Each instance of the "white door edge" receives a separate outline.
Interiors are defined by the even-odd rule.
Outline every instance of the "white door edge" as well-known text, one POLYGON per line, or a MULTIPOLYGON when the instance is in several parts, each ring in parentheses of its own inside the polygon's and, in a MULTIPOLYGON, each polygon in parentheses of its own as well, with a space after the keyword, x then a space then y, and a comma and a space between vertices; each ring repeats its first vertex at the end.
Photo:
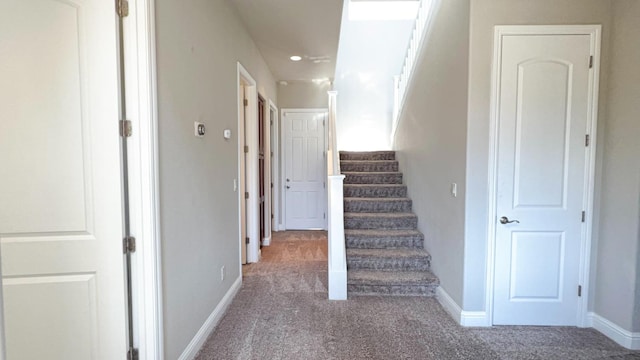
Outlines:
POLYGON ((498 109, 501 60, 502 43, 505 36, 514 35, 589 35, 591 39, 591 52, 593 56, 593 68, 589 75, 589 116, 587 120, 587 125, 590 130, 590 145, 586 150, 585 191, 583 197, 586 216, 581 235, 579 280, 582 287, 582 297, 578 300, 577 321, 577 327, 588 327, 589 280, 593 221, 593 208, 595 185, 595 172, 599 84, 601 41, 602 25, 506 25, 495 26, 492 72, 490 119, 488 185, 488 206, 487 211, 488 217, 487 236, 485 308, 489 324, 493 325, 495 270, 495 252, 497 208, 496 197, 497 192, 498 138, 498 109))
MULTIPOLYGON (((280 120, 283 121, 287 113, 319 113, 324 112, 328 114, 328 108, 282 108, 281 113, 280 120)), ((282 216, 280 229, 284 230, 288 229, 286 222, 286 193, 283 188, 280 189, 281 195, 280 199, 282 206, 282 216)), ((281 126, 281 143, 286 145, 286 133, 284 130, 284 126, 281 126)), ((285 179, 286 175, 286 166, 282 165, 281 168, 281 179, 285 179)), ((325 124, 325 146, 323 150, 326 153, 327 136, 328 132, 325 124)), ((324 228, 317 230, 327 230, 327 219, 325 218, 324 228)), ((283 164, 286 164, 286 159, 283 157, 283 164)), ((326 179, 326 167, 324 167, 325 174, 324 176, 326 179)), ((283 156, 286 156, 286 151, 283 151, 283 156)), ((325 199, 326 197, 326 184, 325 186, 325 199)), ((327 212, 326 205, 325 207, 325 213, 327 212)), ((325 118, 325 123, 329 119, 325 118)))
POLYGON ((279 211, 280 206, 279 193, 280 173, 279 168, 280 164, 279 159, 280 154, 279 147, 280 140, 279 137, 279 112, 275 103, 270 99, 268 100, 269 108, 269 116, 271 136, 270 150, 273 152, 271 167, 271 177, 273 185, 273 195, 271 199, 273 219, 269 219, 272 231, 278 231, 280 222, 279 211), (271 114, 272 110, 275 115, 272 119, 271 114))
POLYGON ((131 230, 138 242, 137 250, 133 255, 134 307, 133 313, 135 324, 134 345, 139 349, 140 360, 164 359, 161 258, 159 212, 157 113, 157 102, 155 34, 155 6, 153 0, 136 0, 136 6, 130 6, 129 16, 124 19, 125 75, 128 116, 132 119, 133 135, 129 140, 128 154, 131 230))
MULTIPOLYGON (((257 200, 258 196, 258 142, 257 119, 257 105, 258 98, 257 83, 251 75, 239 61, 237 65, 238 87, 241 81, 243 81, 250 85, 247 88, 249 93, 246 114, 248 124, 256 124, 245 129, 243 119, 238 118, 238 154, 239 160, 244 156, 244 150, 243 146, 247 145, 249 149, 247 156, 248 162, 246 168, 247 189, 246 190, 249 194, 249 199, 246 211, 247 221, 247 235, 250 239, 247 248, 247 263, 254 263, 259 261, 260 251, 259 226, 259 205, 257 200), (240 140, 243 133, 245 134, 246 144, 240 140)), ((242 183, 240 166, 243 161, 238 161, 239 165, 238 172, 238 182, 242 183)), ((238 193, 239 209, 240 207, 240 201, 244 201, 244 194, 238 193)), ((242 224, 241 213, 239 216, 239 227, 242 224)), ((242 261, 240 261, 240 273, 242 273, 241 268, 242 261)))

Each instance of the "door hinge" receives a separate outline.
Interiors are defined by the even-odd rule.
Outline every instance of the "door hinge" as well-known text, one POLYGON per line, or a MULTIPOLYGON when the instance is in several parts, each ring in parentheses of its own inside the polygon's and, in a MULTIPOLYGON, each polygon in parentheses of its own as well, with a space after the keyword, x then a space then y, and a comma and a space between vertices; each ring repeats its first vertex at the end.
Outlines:
POLYGON ((326 213, 323 213, 323 219, 326 219, 326 213))
POLYGON ((123 137, 127 138, 132 136, 132 124, 130 120, 120 120, 119 125, 120 132, 120 136, 123 137))
POLYGON ((127 359, 130 360, 139 360, 139 350, 136 348, 132 348, 134 347, 130 348, 127 354, 127 359))
POLYGON ((248 99, 243 99, 243 103, 245 107, 248 106, 248 99))
POLYGON ((133 253, 136 251, 136 241, 135 237, 131 236, 130 236, 123 238, 123 250, 124 254, 133 253))
POLYGON ((592 54, 589 59, 589 67, 590 69, 594 67, 593 66, 594 58, 592 54))
POLYGON ((325 125, 325 121, 324 119, 322 123, 323 125, 324 127, 325 125))
POLYGON ((247 192, 245 192, 245 199, 249 199, 249 193, 247 192))
POLYGON ((586 212, 584 211, 582 211, 581 218, 581 222, 583 222, 584 224, 586 217, 586 212))
POLYGON ((245 238, 245 243, 248 244, 250 243, 250 238, 248 237, 245 238))
POLYGON ((323 182, 323 188, 326 188, 326 182, 323 182))
POLYGON ((274 215, 272 213, 271 215, 271 219, 274 219, 274 215))
POLYGON ((270 120, 270 125, 273 125, 274 124, 273 120, 270 120))
POLYGON ((585 135, 585 147, 588 147, 590 144, 590 135, 586 134, 588 135, 585 135))
POLYGON ((249 147, 248 146, 244 146, 244 152, 247 153, 249 152, 249 147))
POLYGON ((270 186, 273 190, 274 187, 274 184, 272 183, 271 182, 270 186))
POLYGON ((578 285, 578 297, 581 297, 582 295, 582 286, 580 285, 578 285))
POLYGON ((116 0, 116 9, 118 16, 123 17, 127 17, 129 14, 129 5, 128 0, 116 0))

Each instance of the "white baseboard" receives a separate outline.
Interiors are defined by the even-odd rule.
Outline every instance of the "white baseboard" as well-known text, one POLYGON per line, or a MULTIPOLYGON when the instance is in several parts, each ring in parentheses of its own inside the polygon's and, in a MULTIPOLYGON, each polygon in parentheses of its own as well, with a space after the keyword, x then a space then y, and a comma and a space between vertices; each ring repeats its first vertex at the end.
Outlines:
POLYGON ((640 332, 631 332, 624 329, 607 319, 593 312, 589 312, 587 315, 587 326, 592 327, 622 346, 628 349, 635 350, 640 350, 640 332))
POLYGON ((262 243, 263 246, 270 246, 272 237, 271 236, 263 238, 262 243))
POLYGON ((484 327, 491 326, 490 322, 485 311, 463 311, 460 306, 456 303, 442 287, 438 287, 436 291, 436 298, 443 307, 453 318, 456 322, 462 326, 469 327, 484 327))
POLYGON ((220 302, 209 316, 202 326, 180 356, 178 360, 190 360, 194 359, 196 355, 203 345, 208 337, 222 318, 229 306, 241 287, 242 281, 242 276, 239 276, 220 302))

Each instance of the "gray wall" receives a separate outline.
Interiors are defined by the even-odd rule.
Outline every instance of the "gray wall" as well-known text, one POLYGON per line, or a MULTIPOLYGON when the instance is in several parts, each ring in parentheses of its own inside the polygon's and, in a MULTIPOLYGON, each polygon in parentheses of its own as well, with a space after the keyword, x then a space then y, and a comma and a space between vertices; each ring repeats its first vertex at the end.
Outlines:
POLYGON ((444 0, 434 23, 428 45, 424 46, 415 71, 415 81, 409 91, 396 134, 394 147, 398 152, 401 168, 419 219, 419 228, 425 235, 425 248, 433 255, 432 264, 433 272, 440 278, 442 287, 458 304, 462 304, 463 294, 463 270, 466 140, 469 33, 469 0, 444 0), (458 186, 458 197, 451 196, 450 185, 455 182, 458 186))
POLYGON ((328 108, 328 96, 327 92, 331 90, 331 83, 329 82, 316 83, 307 81, 287 81, 287 86, 280 83, 277 84, 278 97, 278 101, 280 109, 295 108, 328 108))
POLYGON ((239 270, 238 193, 233 191, 233 180, 237 178, 238 168, 236 63, 238 59, 258 82, 264 98, 276 99, 275 80, 269 71, 231 4, 225 0, 192 0, 186 1, 156 0, 158 87, 159 126, 160 216, 161 226, 165 352, 166 359, 177 359, 240 274, 239 270), (207 136, 201 139, 194 137, 193 121, 203 121, 207 127, 207 136), (226 142, 222 136, 223 129, 232 129, 233 137, 226 142), (220 281, 220 269, 224 264, 227 273, 225 281, 220 281))
POLYGON ((491 79, 494 25, 590 24, 603 24, 603 48, 600 96, 599 129, 603 129, 606 122, 608 52, 607 50, 611 16, 611 0, 472 0, 471 5, 469 87, 467 159, 466 208, 464 290, 463 310, 472 311, 485 311, 486 267, 485 256, 487 249, 488 165, 491 79))
POLYGON ((610 37, 610 53, 609 92, 605 99, 608 103, 605 121, 606 125, 604 140, 600 145, 604 151, 601 196, 600 229, 597 250, 597 272, 595 312, 629 331, 640 331, 640 302, 638 278, 639 257, 640 201, 640 130, 640 27, 640 0, 614 0, 613 5, 613 20, 610 37))

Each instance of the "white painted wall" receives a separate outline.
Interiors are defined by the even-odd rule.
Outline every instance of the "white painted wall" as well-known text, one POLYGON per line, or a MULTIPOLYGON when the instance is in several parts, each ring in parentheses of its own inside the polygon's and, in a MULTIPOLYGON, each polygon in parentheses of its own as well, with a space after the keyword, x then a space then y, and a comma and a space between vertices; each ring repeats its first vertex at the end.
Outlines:
POLYGON ((280 109, 291 108, 328 108, 328 94, 327 92, 331 90, 331 83, 327 81, 316 83, 309 81, 287 81, 287 86, 280 83, 277 84, 278 97, 278 101, 280 109))
POLYGON ((372 20, 349 20, 349 1, 345 1, 342 20, 334 83, 334 89, 338 91, 337 106, 337 122, 338 150, 385 150, 391 147, 390 140, 393 106, 393 94, 394 76, 400 73, 415 20, 394 20, 390 21, 372 20))
POLYGON ((604 151, 601 193, 600 230, 598 238, 597 249, 596 295, 593 310, 599 315, 630 331, 640 331, 640 199, 640 104, 640 1, 636 0, 615 0, 612 4, 612 23, 610 34, 610 51, 609 84, 605 122, 604 140, 601 144, 604 151))
POLYGON ((240 275, 239 271, 238 194, 233 191, 233 180, 237 178, 238 168, 236 64, 239 60, 257 81, 259 90, 265 98, 276 101, 276 87, 274 79, 244 27, 231 3, 227 0, 196 0, 188 1, 156 0, 158 84, 159 128, 160 213, 162 240, 162 260, 165 350, 165 359, 177 359, 240 275), (205 122, 207 134, 203 139, 194 137, 193 121, 205 122), (232 129, 232 139, 225 141, 222 135, 223 129, 232 129), (227 279, 220 281, 220 267, 225 266, 227 279))
MULTIPOLYGON (((466 187, 464 270, 464 296, 462 308, 467 311, 483 311, 485 307, 486 267, 485 255, 487 250, 487 208, 489 134, 489 127, 492 59, 494 26, 499 25, 589 24, 603 24, 603 46, 602 69, 608 69, 608 38, 610 30, 611 12, 611 0, 471 0, 470 30, 469 103, 468 105, 466 187)), ((602 71, 600 85, 600 102, 599 125, 601 130, 606 122, 607 84, 607 72, 602 71)), ((602 146, 597 157, 601 159, 602 146)), ((597 233, 598 223, 593 229, 597 233)))
POLYGON ((419 228, 425 235, 425 248, 432 254, 432 271, 440 278, 441 286, 459 305, 463 302, 463 266, 464 238, 466 145, 469 33, 469 0, 445 0, 435 18, 430 36, 425 45, 415 68, 415 80, 409 89, 403 112, 400 118, 394 144, 414 208, 419 220, 419 228), (459 191, 457 197, 452 196, 450 190, 451 183, 457 183, 459 191))

